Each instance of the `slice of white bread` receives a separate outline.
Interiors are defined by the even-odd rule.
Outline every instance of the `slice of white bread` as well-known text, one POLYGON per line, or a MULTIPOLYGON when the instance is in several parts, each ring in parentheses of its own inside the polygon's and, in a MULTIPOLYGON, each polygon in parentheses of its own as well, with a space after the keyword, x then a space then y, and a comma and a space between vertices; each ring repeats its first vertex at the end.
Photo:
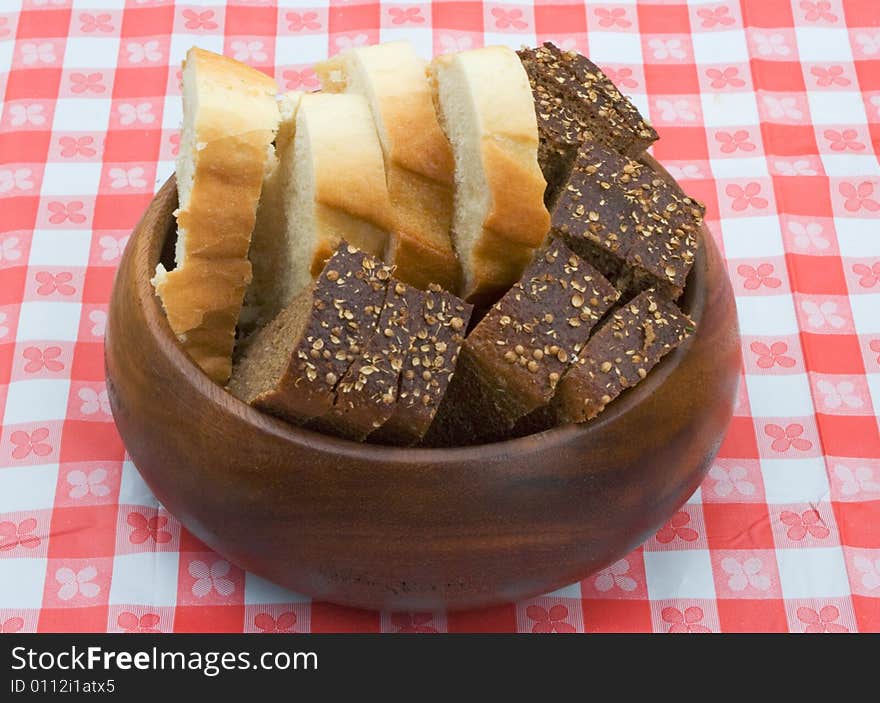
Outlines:
POLYGON ((548 233, 550 217, 542 199, 547 184, 537 163, 538 135, 533 98, 527 75, 516 53, 508 47, 494 46, 436 57, 430 67, 440 122, 452 146, 455 159, 456 193, 452 228, 455 247, 463 270, 462 295, 470 302, 480 305, 491 304, 517 281, 548 233))
POLYGON ((235 329, 246 288, 252 277, 248 253, 266 165, 279 120, 275 82, 268 76, 234 60, 194 47, 188 52, 183 68, 183 92, 184 120, 176 172, 179 204, 176 214, 178 227, 174 270, 168 271, 160 264, 152 281, 165 309, 170 326, 194 361, 214 380, 224 384, 230 376, 235 329))
POLYGON ((274 148, 268 159, 250 249, 249 256, 253 269, 253 279, 246 292, 244 306, 239 322, 239 329, 245 336, 272 320, 282 308, 284 281, 290 268, 291 251, 287 244, 284 194, 288 188, 279 156, 291 150, 295 132, 295 121, 302 92, 292 91, 279 97, 278 101, 281 117, 274 148))
POLYGON ((368 104, 361 95, 309 93, 301 96, 295 120, 295 133, 291 142, 279 152, 286 233, 285 242, 289 252, 277 289, 277 304, 284 308, 319 274, 327 260, 343 240, 367 254, 382 257, 393 222, 393 216, 387 189, 381 148, 368 104))
POLYGON ((450 238, 454 185, 454 162, 449 144, 438 122, 433 103, 431 87, 426 76, 426 63, 405 40, 351 49, 315 66, 324 90, 362 95, 368 100, 383 150, 389 195, 394 209, 395 221, 385 254, 385 261, 396 266, 395 277, 424 291, 433 282, 453 291, 458 288, 459 266, 450 238))

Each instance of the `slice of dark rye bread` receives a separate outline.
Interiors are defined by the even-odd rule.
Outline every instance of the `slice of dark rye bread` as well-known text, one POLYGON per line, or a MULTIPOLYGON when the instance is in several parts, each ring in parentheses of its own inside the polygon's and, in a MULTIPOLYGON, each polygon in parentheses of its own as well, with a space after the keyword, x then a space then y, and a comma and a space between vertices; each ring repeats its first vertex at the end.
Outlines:
POLYGON ((585 57, 573 51, 563 51, 550 42, 545 42, 541 47, 524 48, 517 52, 529 78, 535 103, 540 142, 539 161, 548 183, 547 196, 551 200, 570 164, 580 143, 586 140, 598 141, 621 153, 635 157, 657 140, 658 135, 633 104, 595 64, 585 57))
POLYGON ((386 287, 391 277, 391 269, 373 257, 343 242, 329 259, 319 277, 285 309, 255 335, 234 369, 228 388, 231 393, 255 407, 300 424, 324 415, 332 408, 338 383, 361 352, 362 345, 371 336, 385 299, 386 287))
POLYGON ((405 361, 412 347, 425 299, 424 293, 393 278, 387 288, 385 299, 378 321, 370 337, 362 346, 362 351, 336 386, 334 404, 328 413, 310 423, 310 427, 358 441, 362 441, 372 432, 383 425, 394 411, 398 395, 398 382, 405 361))
POLYGON ((579 423, 596 417, 606 406, 626 389, 639 383, 664 356, 684 342, 695 330, 695 323, 674 304, 653 290, 646 290, 614 311, 589 340, 576 361, 561 380, 551 405, 556 423, 579 423))
POLYGON ((558 381, 586 343, 591 329, 618 299, 619 294, 598 271, 558 240, 539 252, 520 280, 493 306, 465 339, 457 371, 425 442, 433 446, 468 444, 505 438, 519 419, 549 402, 554 394, 558 381))
POLYGON ((423 305, 416 315, 411 317, 409 330, 413 337, 413 342, 402 368, 397 389, 397 401, 383 425, 368 437, 368 442, 404 446, 411 446, 422 440, 431 425, 455 371, 460 351, 473 309, 471 305, 433 284, 423 294, 423 305))
POLYGON ((581 145, 567 180, 560 191, 551 215, 551 235, 562 239, 577 253, 591 262, 623 292, 633 294, 653 286, 673 301, 682 293, 697 250, 704 209, 701 204, 685 195, 678 187, 664 179, 648 165, 619 154, 606 146, 595 142, 586 142, 581 145))

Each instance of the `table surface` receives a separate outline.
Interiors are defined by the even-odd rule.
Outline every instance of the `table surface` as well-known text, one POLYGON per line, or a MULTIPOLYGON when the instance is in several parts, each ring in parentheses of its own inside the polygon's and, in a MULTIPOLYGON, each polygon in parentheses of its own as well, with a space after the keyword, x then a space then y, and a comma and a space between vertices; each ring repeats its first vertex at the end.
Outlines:
POLYGON ((3 0, 0 7, 0 360, 0 631, 658 631, 880 631, 880 167, 880 4, 875 0, 552 1, 363 3, 353 0, 210 1, 124 0, 3 0), (113 274, 129 233, 154 192, 173 169, 180 116, 179 63, 192 44, 237 57, 274 75, 282 89, 317 89, 312 63, 347 46, 409 38, 423 55, 500 43, 518 47, 549 39, 592 56, 650 118, 662 137, 652 150, 692 195, 706 202, 708 226, 724 252, 737 299, 743 342, 743 372, 735 416, 717 459, 699 491, 643 546, 602 572, 558 591, 518 603, 470 613, 373 613, 313 602, 234 567, 196 540, 156 502, 126 455, 110 415, 104 381, 102 341, 113 274))

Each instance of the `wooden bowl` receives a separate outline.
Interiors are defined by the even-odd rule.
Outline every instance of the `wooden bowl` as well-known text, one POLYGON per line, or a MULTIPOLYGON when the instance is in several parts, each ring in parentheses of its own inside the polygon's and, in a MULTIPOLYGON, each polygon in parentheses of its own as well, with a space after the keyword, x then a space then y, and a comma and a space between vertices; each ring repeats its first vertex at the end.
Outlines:
POLYGON ((113 289, 106 335, 107 388, 117 427, 138 470, 163 505, 200 539, 234 563, 276 583, 321 600, 358 607, 413 610, 486 606, 550 591, 576 581, 625 555, 658 529, 696 489, 718 449, 731 416, 740 368, 740 351, 734 301, 726 270, 711 237, 706 230, 682 304, 697 321, 697 333, 683 346, 666 357, 645 381, 616 400, 596 421, 494 444, 450 449, 404 449, 357 444, 295 427, 250 408, 210 381, 188 358, 171 332, 149 280, 172 229, 177 191, 172 177, 155 197, 127 245, 113 289))

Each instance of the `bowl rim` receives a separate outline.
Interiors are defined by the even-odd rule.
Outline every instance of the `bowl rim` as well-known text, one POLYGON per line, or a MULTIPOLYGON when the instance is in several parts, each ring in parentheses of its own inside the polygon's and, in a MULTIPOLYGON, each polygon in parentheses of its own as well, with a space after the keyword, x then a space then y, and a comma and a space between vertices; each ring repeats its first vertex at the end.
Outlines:
MULTIPOLYGON (((148 329, 165 343, 159 345, 176 371, 189 381, 195 390, 209 402, 220 404, 259 432, 268 432, 286 441, 307 445, 314 450, 381 462, 387 466, 400 463, 405 465, 465 462, 546 450, 571 444, 573 438, 597 432, 625 415, 661 385, 688 353, 693 340, 693 335, 660 361, 644 381, 627 390, 594 420, 584 424, 566 424, 537 433, 495 442, 457 447, 400 447, 359 442, 322 433, 298 426, 257 410, 212 381, 195 363, 185 351, 171 328, 150 280, 172 229, 173 219, 167 223, 161 241, 157 241, 158 227, 147 227, 151 210, 157 224, 165 214, 157 209, 163 192, 174 189, 176 195, 175 177, 173 173, 153 198, 132 239, 134 264, 147 260, 147 271, 133 271, 137 298, 141 305, 148 329)), ((689 314, 699 329, 707 298, 708 247, 716 246, 704 222, 698 233, 698 247, 683 297, 689 314)), ((668 176, 660 166, 661 174, 668 176)))

